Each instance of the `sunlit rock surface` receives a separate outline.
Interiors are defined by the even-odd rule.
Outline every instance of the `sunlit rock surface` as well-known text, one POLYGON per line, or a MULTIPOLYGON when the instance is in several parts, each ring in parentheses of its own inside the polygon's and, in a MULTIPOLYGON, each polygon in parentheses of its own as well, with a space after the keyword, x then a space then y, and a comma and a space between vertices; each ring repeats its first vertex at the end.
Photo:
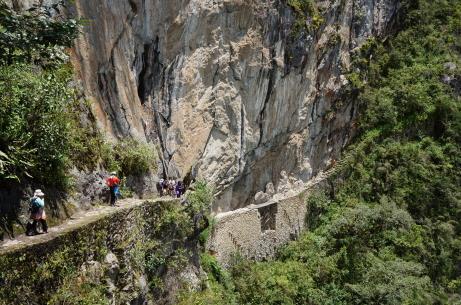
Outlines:
MULTIPOLYGON (((68 8, 70 13, 86 20, 83 33, 77 41, 72 57, 76 71, 102 129, 114 138, 128 135, 155 142, 163 159, 162 173, 182 178, 189 173, 206 179, 214 185, 219 196, 214 208, 216 212, 233 210, 252 203, 257 192, 263 192, 267 183, 273 183, 277 192, 283 170, 293 179, 307 181, 330 163, 353 134, 353 122, 356 111, 354 105, 346 99, 339 99, 347 82, 346 73, 350 71, 351 54, 371 36, 383 35, 398 10, 398 0, 340 0, 316 1, 318 28, 314 23, 314 14, 299 17, 284 1, 276 0, 127 0, 97 1, 77 0, 68 8), (306 28, 294 26, 297 18, 304 22, 306 28)), ((9 0, 16 7, 23 9, 34 3, 50 6, 53 1, 9 0)))

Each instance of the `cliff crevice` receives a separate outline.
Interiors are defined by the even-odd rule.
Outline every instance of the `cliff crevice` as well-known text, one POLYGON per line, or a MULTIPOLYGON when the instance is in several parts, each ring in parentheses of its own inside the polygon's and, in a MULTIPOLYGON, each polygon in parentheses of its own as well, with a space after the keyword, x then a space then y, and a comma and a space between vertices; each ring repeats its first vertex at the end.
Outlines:
POLYGON ((103 2, 77 0, 70 13, 89 21, 76 43, 73 62, 88 99, 93 102, 93 110, 100 127, 114 138, 129 136, 157 143, 162 161, 161 175, 183 177, 191 173, 214 184, 219 197, 213 208, 216 212, 232 210, 252 203, 256 193, 271 183, 277 188, 284 170, 295 180, 306 182, 332 162, 354 133, 352 125, 356 107, 343 96, 353 52, 371 37, 385 35, 398 11, 399 0, 315 0, 309 10, 299 11, 290 6, 291 2, 282 0, 262 1, 222 0, 218 1, 182 0, 148 2, 139 0, 103 2))

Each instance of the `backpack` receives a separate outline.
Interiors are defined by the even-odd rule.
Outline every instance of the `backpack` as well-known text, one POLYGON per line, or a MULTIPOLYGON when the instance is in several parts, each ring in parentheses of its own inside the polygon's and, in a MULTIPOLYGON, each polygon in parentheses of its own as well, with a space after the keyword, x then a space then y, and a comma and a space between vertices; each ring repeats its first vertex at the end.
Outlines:
POLYGON ((32 212, 36 212, 40 208, 40 204, 39 204, 37 199, 39 198, 34 197, 30 199, 29 207, 32 212))
POLYGON ((116 198, 121 198, 122 195, 121 194, 120 189, 118 185, 114 186, 114 192, 116 196, 116 198))

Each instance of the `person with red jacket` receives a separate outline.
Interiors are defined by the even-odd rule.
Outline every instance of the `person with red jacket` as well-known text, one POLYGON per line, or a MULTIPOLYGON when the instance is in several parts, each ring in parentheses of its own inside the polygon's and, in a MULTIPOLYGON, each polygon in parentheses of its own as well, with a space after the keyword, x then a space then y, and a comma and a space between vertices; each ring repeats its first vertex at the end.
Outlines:
POLYGON ((110 202, 111 206, 115 206, 115 204, 117 197, 118 190, 120 182, 120 179, 116 176, 116 172, 111 172, 109 177, 106 179, 106 183, 108 186, 110 190, 110 202))

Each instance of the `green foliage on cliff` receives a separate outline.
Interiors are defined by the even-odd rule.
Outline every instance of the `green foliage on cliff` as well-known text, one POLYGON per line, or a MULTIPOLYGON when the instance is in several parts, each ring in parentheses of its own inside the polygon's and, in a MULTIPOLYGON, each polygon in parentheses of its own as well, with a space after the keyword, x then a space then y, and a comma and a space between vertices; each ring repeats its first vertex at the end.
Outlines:
POLYGON ((203 212, 208 212, 211 207, 211 204, 213 200, 213 191, 210 187, 206 182, 202 180, 197 180, 192 186, 192 192, 187 193, 187 199, 189 202, 190 206, 196 213, 200 212, 205 213, 203 212))
MULTIPOLYGON (((383 42, 371 40, 356 54, 349 93, 360 108, 361 115, 357 122, 358 136, 345 154, 341 167, 331 181, 333 186, 327 193, 319 192, 308 200, 308 232, 281 250, 276 260, 258 263, 243 261, 236 263, 230 270, 233 285, 208 290, 235 298, 238 304, 460 304, 461 296, 461 140, 461 60, 461 0, 419 1, 403 1, 406 12, 397 34, 383 42)), ((219 304, 200 301, 195 304, 219 304)))
POLYGON ((220 304, 233 305, 237 304, 236 296, 233 292, 233 284, 229 272, 222 268, 213 256, 206 253, 201 253, 200 260, 201 266, 204 272, 206 272, 207 276, 203 283, 204 289, 200 291, 191 293, 188 291, 184 291, 179 297, 178 305, 190 305, 213 304, 220 304))
POLYGON ((110 302, 106 295, 107 295, 107 288, 103 285, 99 283, 91 283, 91 280, 83 278, 67 278, 66 281, 58 291, 55 293, 47 304, 50 305, 105 305, 110 304, 110 302))
POLYGON ((103 141, 99 148, 95 153, 100 155, 103 164, 105 168, 119 172, 122 176, 135 175, 142 175, 147 173, 156 169, 156 155, 154 149, 151 145, 128 138, 113 144, 106 143, 103 141))
POLYGON ((35 183, 65 188, 69 185, 68 172, 70 167, 74 166, 81 170, 95 170, 100 163, 109 170, 118 170, 122 176, 141 175, 155 169, 156 157, 151 146, 130 139, 114 144, 108 144, 98 130, 89 104, 77 97, 78 90, 73 81, 73 72, 66 51, 78 34, 79 21, 72 19, 64 19, 60 17, 51 17, 51 13, 39 7, 26 12, 17 13, 0 0, 0 183, 11 179, 21 182, 25 179, 32 179, 35 183))
POLYGON ((287 3, 293 10, 296 16, 296 18, 293 30, 294 34, 298 36, 301 31, 305 30, 308 32, 318 29, 324 22, 324 20, 320 13, 314 0, 288 0, 287 3))
POLYGON ((26 177, 35 177, 39 182, 55 185, 66 185, 66 165, 69 158, 71 126, 72 119, 68 112, 70 102, 74 99, 74 90, 68 86, 72 76, 71 69, 66 65, 67 57, 64 51, 77 35, 78 24, 77 20, 60 20, 49 17, 47 12, 37 10, 19 14, 8 8, 4 2, 0 0, 0 167, 0 180, 14 179, 19 180, 26 177))
POLYGON ((20 63, 30 63, 37 64, 41 66, 56 66, 66 61, 68 56, 65 51, 65 48, 71 47, 73 40, 77 37, 78 33, 79 22, 74 19, 70 19, 50 18, 50 12, 46 12, 41 8, 36 8, 26 12, 18 13, 8 7, 3 0, 0 0, 0 65, 8 65, 20 63))
MULTIPOLYGON (((61 305, 87 305, 109 304, 115 299, 117 304, 136 304, 141 296, 149 303, 163 302, 167 295, 174 297, 168 290, 172 287, 176 289, 185 285, 178 279, 187 266, 193 268, 196 263, 198 254, 197 248, 199 235, 203 228, 196 219, 204 216, 191 212, 189 205, 180 204, 178 200, 164 200, 160 201, 147 201, 136 206, 119 208, 97 218, 88 218, 86 223, 74 225, 61 232, 51 240, 39 242, 0 255, 0 304, 61 305)), ((210 206, 211 202, 200 201, 200 206, 210 206)), ((197 196, 203 199, 209 197, 197 196)))
POLYGON ((27 65, 15 65, 13 66, 0 66, 0 151, 4 153, 2 158, 0 155, 0 178, 10 178, 25 175, 43 177, 44 180, 52 180, 54 176, 62 177, 67 155, 66 151, 69 146, 67 134, 69 133, 68 116, 65 109, 72 92, 67 87, 66 82, 69 76, 65 68, 52 71, 41 71, 27 65))

